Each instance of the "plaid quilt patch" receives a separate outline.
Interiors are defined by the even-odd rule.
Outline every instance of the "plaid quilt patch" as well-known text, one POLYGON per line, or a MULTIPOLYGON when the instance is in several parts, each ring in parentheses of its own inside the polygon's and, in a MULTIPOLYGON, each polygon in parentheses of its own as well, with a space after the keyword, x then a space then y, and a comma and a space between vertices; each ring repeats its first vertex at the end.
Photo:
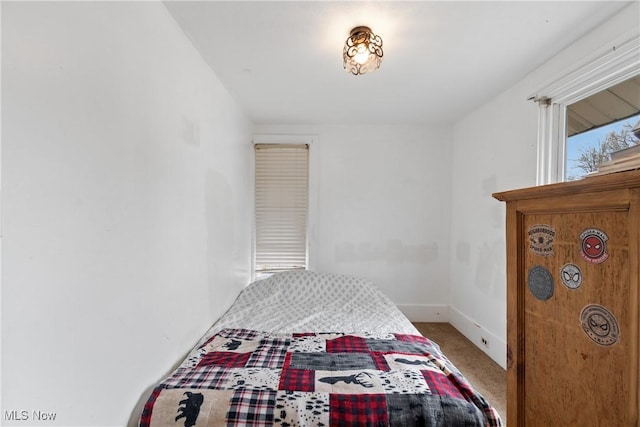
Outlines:
POLYGON ((370 355, 375 365, 377 370, 384 371, 388 371, 390 368, 385 357, 384 353, 378 352, 371 352, 370 355))
POLYGON ((376 367, 370 354, 366 353, 292 353, 290 366, 295 369, 319 370, 334 371, 357 369, 375 369, 376 367))
POLYGON ((315 387, 315 371, 311 370, 299 369, 291 368, 291 357, 293 353, 288 353, 281 373, 279 386, 278 387, 279 390, 313 392, 315 387))
POLYGON ((366 343, 366 339, 361 337, 353 336, 343 336, 331 340, 327 340, 326 345, 326 351, 330 353, 362 352, 369 352, 370 350, 366 343))
POLYGON ((448 395, 460 399, 464 399, 464 397, 460 390, 451 382, 450 377, 442 374, 431 371, 426 370, 421 372, 427 383, 431 392, 440 395, 448 395))
POLYGON ((331 426, 385 426, 389 425, 388 420, 386 398, 384 394, 371 394, 367 395, 330 395, 330 420, 331 426))
POLYGON ((230 368, 240 368, 245 366, 251 355, 251 353, 240 353, 230 352, 215 351, 204 354, 201 360, 198 364, 197 367, 208 365, 213 365, 222 366, 230 368))
POLYGON ((274 418, 274 411, 276 399, 276 391, 246 390, 237 390, 231 399, 230 406, 227 415, 227 420, 230 425, 235 426, 251 426, 272 425, 274 418))
POLYGON ((423 343, 393 340, 367 339, 367 345, 371 351, 376 351, 390 353, 422 354, 428 351, 427 345, 423 343))
POLYGON ((311 336, 315 336, 318 334, 314 333, 308 332, 306 333, 293 333, 291 334, 293 338, 297 338, 311 336))
POLYGON ((189 364, 183 364, 154 389, 145 406, 139 423, 140 427, 216 425, 237 426, 291 425, 360 426, 454 425, 477 426, 502 426, 500 416, 471 386, 434 343, 423 337, 400 334, 381 336, 321 333, 273 334, 257 331, 226 329, 211 338, 188 355, 189 364))
POLYGON ((315 371, 298 369, 289 369, 282 372, 278 388, 281 390, 300 391, 305 391, 310 392, 315 390, 315 371))
POLYGON ((180 368, 173 373, 170 377, 166 379, 163 383, 164 388, 196 388, 219 389, 225 389, 228 381, 228 377, 229 373, 228 369, 215 366, 205 366, 191 369, 185 368, 180 368))
POLYGON ((399 334, 393 334, 396 340, 400 341, 417 343, 422 344, 428 345, 432 345, 432 343, 428 338, 421 336, 417 335, 399 334))
POLYGON ((265 339, 261 340, 257 350, 251 354, 247 362, 246 367, 275 368, 281 368, 284 364, 288 349, 291 343, 291 339, 276 338, 274 339, 265 339))

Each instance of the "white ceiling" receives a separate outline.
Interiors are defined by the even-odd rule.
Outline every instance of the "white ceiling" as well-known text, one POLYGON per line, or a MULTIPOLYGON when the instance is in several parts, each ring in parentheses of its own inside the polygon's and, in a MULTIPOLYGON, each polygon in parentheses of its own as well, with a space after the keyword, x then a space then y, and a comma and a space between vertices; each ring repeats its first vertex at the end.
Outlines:
POLYGON ((626 6, 630 2, 599 1, 501 1, 497 2, 425 1, 404 2, 246 1, 165 1, 165 5, 225 86, 256 124, 308 124, 380 122, 385 123, 450 123, 512 85, 560 51, 626 6), (365 24, 383 38, 384 59, 378 71, 362 76, 349 75, 342 67, 342 46, 351 28, 365 24))

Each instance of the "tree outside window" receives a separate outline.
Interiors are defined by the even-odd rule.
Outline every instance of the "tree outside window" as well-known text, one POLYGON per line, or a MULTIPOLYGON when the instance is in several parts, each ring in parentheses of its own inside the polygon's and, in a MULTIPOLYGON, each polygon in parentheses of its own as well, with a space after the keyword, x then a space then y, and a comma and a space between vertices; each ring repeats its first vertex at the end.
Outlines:
POLYGON ((576 180, 596 171, 603 162, 609 161, 612 153, 640 144, 640 113, 626 119, 617 121, 601 127, 572 136, 567 139, 567 149, 566 180, 576 180))

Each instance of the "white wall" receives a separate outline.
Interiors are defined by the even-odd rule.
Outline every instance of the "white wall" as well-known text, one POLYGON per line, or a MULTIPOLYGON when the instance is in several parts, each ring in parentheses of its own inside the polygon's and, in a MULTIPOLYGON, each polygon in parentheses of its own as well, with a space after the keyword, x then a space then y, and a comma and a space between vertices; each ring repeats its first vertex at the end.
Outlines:
POLYGON ((374 281, 412 320, 446 321, 449 296, 450 216, 451 135, 448 129, 434 126, 381 125, 356 125, 345 126, 335 125, 314 126, 256 126, 256 132, 270 134, 313 134, 318 136, 314 149, 318 159, 317 194, 318 222, 312 234, 316 254, 315 265, 317 270, 366 277, 374 281))
POLYGON ((505 206, 490 196, 494 192, 536 185, 537 106, 528 97, 544 85, 564 76, 595 55, 609 49, 632 34, 638 34, 640 23, 639 3, 636 2, 607 22, 578 41, 508 90, 498 95, 492 100, 459 120, 453 128, 452 222, 451 259, 451 299, 450 322, 504 367, 506 363, 506 267, 504 226, 505 220, 505 206), (489 339, 489 348, 482 347, 481 336, 489 339))
POLYGON ((125 425, 142 393, 167 372, 231 302, 250 277, 251 211, 250 199, 251 125, 161 3, 134 2, 2 3, 2 403, 2 425, 61 425, 78 426, 125 425), (7 422, 4 411, 27 411, 28 421, 7 422), (56 412, 55 422, 36 422, 32 411, 56 412))

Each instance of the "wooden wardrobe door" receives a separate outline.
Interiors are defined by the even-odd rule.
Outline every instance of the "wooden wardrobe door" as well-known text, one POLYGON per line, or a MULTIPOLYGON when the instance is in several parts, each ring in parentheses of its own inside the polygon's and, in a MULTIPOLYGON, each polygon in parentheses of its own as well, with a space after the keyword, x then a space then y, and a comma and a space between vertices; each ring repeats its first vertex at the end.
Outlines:
POLYGON ((628 211, 611 211, 586 213, 524 214, 521 240, 524 264, 520 273, 524 299, 523 325, 526 336, 525 343, 524 393, 526 400, 524 417, 527 426, 590 426, 600 425, 621 426, 625 424, 627 401, 632 377, 629 364, 630 311, 628 303, 631 297, 629 282, 628 211), (590 229, 601 231, 606 236, 605 247, 601 249, 606 260, 596 264, 585 260, 581 254, 583 239, 582 234, 588 237, 590 229), (530 248, 532 235, 545 236, 534 231, 541 226, 554 232, 552 248, 553 254, 537 254, 535 248, 530 248), (582 319, 581 314, 584 308, 596 304, 582 319), (573 264, 564 270, 567 286, 563 281, 563 266, 573 264), (577 288, 578 279, 579 275, 582 283, 577 288), (583 327, 584 319, 589 333, 583 327))
POLYGON ((558 427, 613 426, 639 427, 640 381, 640 169, 567 182, 495 193, 494 198, 506 202, 507 300, 507 423, 517 427, 548 426, 558 427), (565 271, 570 278, 579 272, 580 282, 562 282, 565 271))

